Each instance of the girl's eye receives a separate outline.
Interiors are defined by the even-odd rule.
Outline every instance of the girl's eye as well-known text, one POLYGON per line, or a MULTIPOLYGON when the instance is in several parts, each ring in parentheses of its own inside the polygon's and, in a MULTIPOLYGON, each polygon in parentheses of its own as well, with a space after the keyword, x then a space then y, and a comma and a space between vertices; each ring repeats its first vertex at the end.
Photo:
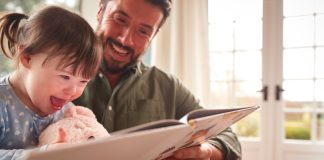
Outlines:
POLYGON ((69 76, 65 75, 60 75, 61 77, 62 78, 66 80, 69 80, 71 78, 69 76))
POLYGON ((86 84, 90 81, 85 80, 83 81, 79 81, 83 84, 86 84))

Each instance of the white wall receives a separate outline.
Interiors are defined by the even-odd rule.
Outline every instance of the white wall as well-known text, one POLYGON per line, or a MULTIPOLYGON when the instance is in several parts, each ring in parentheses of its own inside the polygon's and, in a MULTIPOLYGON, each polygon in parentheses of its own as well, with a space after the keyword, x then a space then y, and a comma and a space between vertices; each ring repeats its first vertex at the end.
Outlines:
POLYGON ((80 0, 81 4, 81 16, 86 19, 91 26, 95 29, 96 29, 97 24, 96 19, 96 15, 98 8, 98 3, 99 3, 98 1, 88 0, 80 0))

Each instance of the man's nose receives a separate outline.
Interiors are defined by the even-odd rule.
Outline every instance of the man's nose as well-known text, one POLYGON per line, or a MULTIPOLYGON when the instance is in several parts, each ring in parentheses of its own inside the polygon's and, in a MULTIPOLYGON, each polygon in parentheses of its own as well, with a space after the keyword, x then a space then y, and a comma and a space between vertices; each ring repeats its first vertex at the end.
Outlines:
POLYGON ((125 28, 118 37, 119 41, 125 46, 132 47, 134 44, 134 32, 132 28, 125 28))

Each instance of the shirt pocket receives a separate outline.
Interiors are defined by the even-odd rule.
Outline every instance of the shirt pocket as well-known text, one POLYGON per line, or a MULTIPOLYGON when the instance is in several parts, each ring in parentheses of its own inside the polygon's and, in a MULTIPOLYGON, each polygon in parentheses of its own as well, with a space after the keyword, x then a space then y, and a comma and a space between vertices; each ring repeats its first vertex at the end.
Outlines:
POLYGON ((130 101, 130 104, 128 108, 128 117, 127 115, 128 122, 128 126, 132 126, 150 122, 159 120, 164 119, 165 119, 166 116, 164 107, 162 102, 157 100, 150 99, 146 99, 144 100, 136 100, 130 101))

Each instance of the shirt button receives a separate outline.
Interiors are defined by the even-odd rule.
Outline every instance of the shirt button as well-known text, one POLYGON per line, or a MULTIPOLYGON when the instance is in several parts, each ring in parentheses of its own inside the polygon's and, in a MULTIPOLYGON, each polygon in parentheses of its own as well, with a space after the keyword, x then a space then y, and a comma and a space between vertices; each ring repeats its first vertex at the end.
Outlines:
POLYGON ((108 110, 111 111, 112 111, 112 106, 108 106, 108 110))

